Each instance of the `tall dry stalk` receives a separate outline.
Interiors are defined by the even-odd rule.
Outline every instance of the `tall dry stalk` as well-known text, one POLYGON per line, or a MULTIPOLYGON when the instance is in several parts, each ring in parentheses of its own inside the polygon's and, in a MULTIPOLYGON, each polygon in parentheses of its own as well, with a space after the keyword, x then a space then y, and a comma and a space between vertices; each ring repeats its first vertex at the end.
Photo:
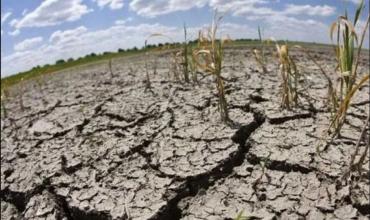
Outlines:
POLYGON ((288 46, 286 45, 278 46, 280 45, 276 44, 277 51, 279 56, 280 66, 280 71, 282 79, 281 103, 281 107, 289 110, 293 107, 296 107, 298 104, 298 89, 299 73, 296 65, 292 58, 289 55, 288 46))
POLYGON ((183 58, 184 60, 182 64, 183 66, 183 73, 185 82, 188 83, 190 82, 189 77, 189 73, 188 66, 189 68, 188 55, 188 48, 189 46, 187 38, 187 33, 186 24, 184 24, 184 41, 183 58))
MULTIPOLYGON (((146 75, 145 86, 145 90, 151 89, 151 83, 149 73, 149 68, 148 64, 149 54, 147 50, 145 53, 145 67, 146 75)), ((146 39, 145 42, 145 49, 147 49, 147 45, 148 39, 146 39)))
POLYGON ((219 39, 221 40, 216 39, 217 30, 222 17, 218 17, 216 13, 211 26, 204 34, 201 30, 199 33, 199 38, 198 47, 193 53, 194 60, 197 66, 204 71, 213 75, 215 78, 216 85, 219 99, 218 104, 220 115, 223 122, 230 122, 227 106, 227 102, 225 96, 224 82, 221 75, 223 59, 223 47, 226 40, 219 39))
POLYGON ((265 45, 264 44, 264 40, 262 38, 262 33, 259 25, 258 27, 258 33, 260 45, 260 50, 256 49, 253 49, 253 53, 256 61, 262 69, 263 73, 265 73, 267 72, 267 68, 266 67, 267 61, 265 56, 264 49, 265 45))
POLYGON ((112 59, 109 59, 108 66, 111 79, 112 81, 114 77, 114 75, 112 67, 112 59))

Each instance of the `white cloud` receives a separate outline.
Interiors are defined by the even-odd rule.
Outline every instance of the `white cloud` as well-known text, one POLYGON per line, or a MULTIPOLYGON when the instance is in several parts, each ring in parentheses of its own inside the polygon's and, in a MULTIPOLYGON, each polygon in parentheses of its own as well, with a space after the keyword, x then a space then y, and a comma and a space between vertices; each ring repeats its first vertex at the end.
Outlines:
POLYGON ((15 51, 23 51, 32 49, 38 45, 43 41, 43 38, 41 37, 37 37, 33 38, 27 39, 15 45, 14 48, 15 51))
POLYGON ((59 44, 66 43, 70 41, 77 41, 79 37, 80 36, 85 33, 86 33, 88 29, 86 27, 82 26, 79 27, 74 29, 63 31, 58 30, 58 31, 55 32, 50 36, 49 41, 50 42, 54 44, 59 44))
POLYGON ((1 24, 2 24, 13 14, 10 12, 6 12, 5 14, 1 13, 1 24))
POLYGON ((177 11, 184 11, 195 7, 199 8, 208 5, 212 8, 224 13, 230 12, 233 16, 245 16, 253 18, 264 16, 275 15, 297 15, 320 16, 326 16, 333 15, 335 11, 335 8, 327 5, 307 5, 287 4, 283 10, 274 10, 271 6, 271 4, 275 4, 279 2, 275 0, 237 0, 233 1, 227 0, 195 0, 191 1, 185 0, 153 0, 149 1, 145 0, 133 0, 130 4, 130 9, 142 16, 149 17, 157 17, 155 16, 166 14, 177 11))
POLYGON ((12 19, 9 23, 10 26, 15 26, 17 24, 18 20, 19 19, 12 19))
POLYGON ((138 14, 142 16, 149 17, 154 17, 160 15, 166 14, 177 11, 184 11, 196 7, 200 8, 207 4, 208 0, 191 0, 193 1, 185 0, 153 0, 147 1, 149 0, 134 0, 130 2, 130 9, 134 11, 138 14))
POLYGON ((126 18, 128 19, 116 20, 115 23, 117 25, 123 25, 127 24, 127 23, 132 21, 134 19, 131 17, 126 18))
MULTIPOLYGON (((61 31, 57 31, 50 35, 49 39, 35 49, 19 50, 4 57, 1 62, 2 67, 1 72, 2 76, 9 74, 27 70, 36 65, 43 65, 47 63, 53 63, 59 59, 77 58, 93 52, 98 53, 106 51, 117 51, 118 48, 128 49, 134 46, 141 47, 148 36, 154 33, 162 33, 179 42, 183 40, 183 32, 182 27, 174 27, 157 24, 144 24, 134 25, 120 24, 104 29, 92 31, 83 26, 68 30, 61 31)), ((327 42, 327 25, 311 20, 303 21, 292 18, 282 17, 275 17, 277 21, 266 22, 264 28, 265 38, 272 37, 279 39, 301 40, 312 41, 312 36, 306 33, 314 33, 319 36, 325 36, 316 38, 319 41, 327 42)), ((257 38, 257 29, 244 24, 226 23, 221 23, 219 34, 223 36, 230 35, 231 38, 257 38)), ((189 39, 196 39, 198 30, 205 27, 205 25, 194 27, 188 27, 188 33, 189 39)), ((159 38, 152 38, 150 44, 167 41, 167 39, 159 38)))
POLYGON ((315 6, 307 5, 300 5, 288 4, 286 7, 285 11, 282 13, 289 15, 299 15, 306 14, 312 16, 316 16, 314 15, 321 16, 329 16, 334 14, 335 12, 335 8, 327 5, 322 5, 324 6, 319 5, 315 6))
POLYGON ((15 29, 15 30, 7 33, 11 36, 18 36, 20 34, 20 30, 19 29, 15 29))
POLYGON ((287 4, 284 9, 280 10, 274 10, 271 6, 272 2, 264 0, 249 0, 239 1, 217 0, 210 0, 209 6, 213 8, 225 13, 228 12, 235 16, 242 16, 252 20, 257 19, 271 18, 271 16, 305 15, 312 16, 329 16, 335 14, 335 8, 327 5, 305 5, 287 4))
POLYGON ((110 9, 115 10, 123 8, 124 5, 123 0, 94 0, 94 2, 97 2, 98 6, 102 8, 103 8, 108 5, 110 9))
MULTIPOLYGON (((3 12, 1 12, 1 26, 2 28, 3 26, 3 25, 5 22, 12 14, 11 12, 6 12, 4 15, 3 12)), ((1 28, 1 35, 3 35, 3 29, 1 28)))
MULTIPOLYGON (((100 53, 106 51, 117 51, 118 48, 126 49, 135 46, 143 46, 146 37, 153 33, 161 32, 162 33, 167 33, 171 36, 175 36, 176 39, 182 39, 182 30, 174 27, 170 27, 158 24, 140 24, 133 26, 126 26, 122 25, 109 27, 110 28, 94 31, 90 31, 85 27, 82 26, 74 29, 62 31, 57 31, 51 34, 50 38, 36 49, 17 51, 2 58, 1 63, 1 75, 3 76, 29 69, 36 65, 43 65, 49 63, 53 63, 59 59, 67 59, 71 57, 76 58, 93 52, 96 53, 100 53)), ((163 41, 163 39, 153 39, 152 43, 163 41)))
POLYGON ((84 15, 92 11, 86 5, 82 4, 82 0, 44 0, 36 9, 28 13, 22 18, 11 22, 11 25, 17 29, 28 27, 41 27, 52 26, 60 24, 64 22, 70 22, 78 20, 84 15))
POLYGON ((306 20, 302 20, 291 17, 276 15, 269 19, 264 20, 265 26, 265 38, 273 37, 277 39, 288 40, 304 41, 309 42, 313 42, 313 41, 317 42, 330 43, 328 34, 329 26, 324 23, 310 19, 306 20), (312 35, 314 32, 314 36, 312 35))

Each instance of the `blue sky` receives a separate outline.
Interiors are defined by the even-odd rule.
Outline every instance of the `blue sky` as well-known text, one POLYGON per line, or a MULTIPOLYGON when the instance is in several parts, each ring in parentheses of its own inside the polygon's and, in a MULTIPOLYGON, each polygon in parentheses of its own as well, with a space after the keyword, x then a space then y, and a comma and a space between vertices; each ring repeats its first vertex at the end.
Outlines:
MULTIPOLYGON (((215 0, 16 0, 1 0, 1 77, 27 70, 37 65, 51 64, 60 59, 76 58, 92 52, 99 53, 106 51, 115 51, 119 48, 141 47, 148 35, 159 32, 168 35, 176 41, 182 40, 182 24, 186 22, 191 36, 195 37, 198 30, 209 24, 215 8, 221 13, 225 14, 221 29, 221 35, 228 35, 232 38, 257 38, 257 25, 262 27, 266 38, 284 39, 326 43, 330 42, 328 35, 330 24, 347 8, 349 12, 355 11, 357 0, 215 0)), ((368 10, 368 0, 364 0, 367 2, 365 13, 359 24, 364 25, 368 10)))

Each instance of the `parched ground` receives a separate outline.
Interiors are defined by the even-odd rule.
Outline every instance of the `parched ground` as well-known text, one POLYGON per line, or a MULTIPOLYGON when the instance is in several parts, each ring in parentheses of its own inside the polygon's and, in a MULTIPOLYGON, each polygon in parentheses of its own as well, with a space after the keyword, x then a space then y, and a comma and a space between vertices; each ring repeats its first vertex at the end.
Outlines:
MULTIPOLYGON (((107 63, 91 65, 55 74, 14 87, 6 103, 7 115, 1 114, 1 219, 62 219, 66 220, 93 219, 190 219, 234 219, 241 210, 247 216, 257 219, 369 219, 369 157, 366 158, 364 176, 360 177, 355 173, 347 182, 340 179, 345 172, 369 110, 369 85, 364 85, 355 97, 340 139, 336 139, 320 156, 316 154, 316 148, 331 116, 326 103, 327 84, 316 66, 303 54, 297 51, 292 52, 302 74, 301 91, 308 96, 301 96, 299 108, 289 111, 280 109, 280 79, 275 58, 269 53, 268 73, 262 73, 253 59, 249 48, 226 49, 224 73, 230 118, 234 121, 233 125, 226 125, 220 122, 215 87, 211 77, 199 74, 200 83, 196 85, 176 82, 169 68, 169 54, 159 54, 157 74, 152 74, 152 90, 145 90, 145 72, 144 57, 135 57, 113 60, 114 79, 110 78, 107 63), (21 109, 21 99, 25 109, 21 109)), ((315 48, 312 53, 330 74, 334 74, 335 62, 330 50, 315 48)), ((360 72, 368 71, 369 60, 365 59, 361 61, 360 72)))

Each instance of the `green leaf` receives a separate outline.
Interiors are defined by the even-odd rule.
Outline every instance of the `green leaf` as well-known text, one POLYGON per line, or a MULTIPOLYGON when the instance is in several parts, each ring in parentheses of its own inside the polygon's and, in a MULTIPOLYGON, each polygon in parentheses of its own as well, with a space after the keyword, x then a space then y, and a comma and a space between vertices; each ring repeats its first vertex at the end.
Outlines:
POLYGON ((354 24, 355 26, 359 18, 361 13, 365 6, 364 3, 364 1, 362 0, 358 6, 356 10, 355 16, 354 19, 354 24))

